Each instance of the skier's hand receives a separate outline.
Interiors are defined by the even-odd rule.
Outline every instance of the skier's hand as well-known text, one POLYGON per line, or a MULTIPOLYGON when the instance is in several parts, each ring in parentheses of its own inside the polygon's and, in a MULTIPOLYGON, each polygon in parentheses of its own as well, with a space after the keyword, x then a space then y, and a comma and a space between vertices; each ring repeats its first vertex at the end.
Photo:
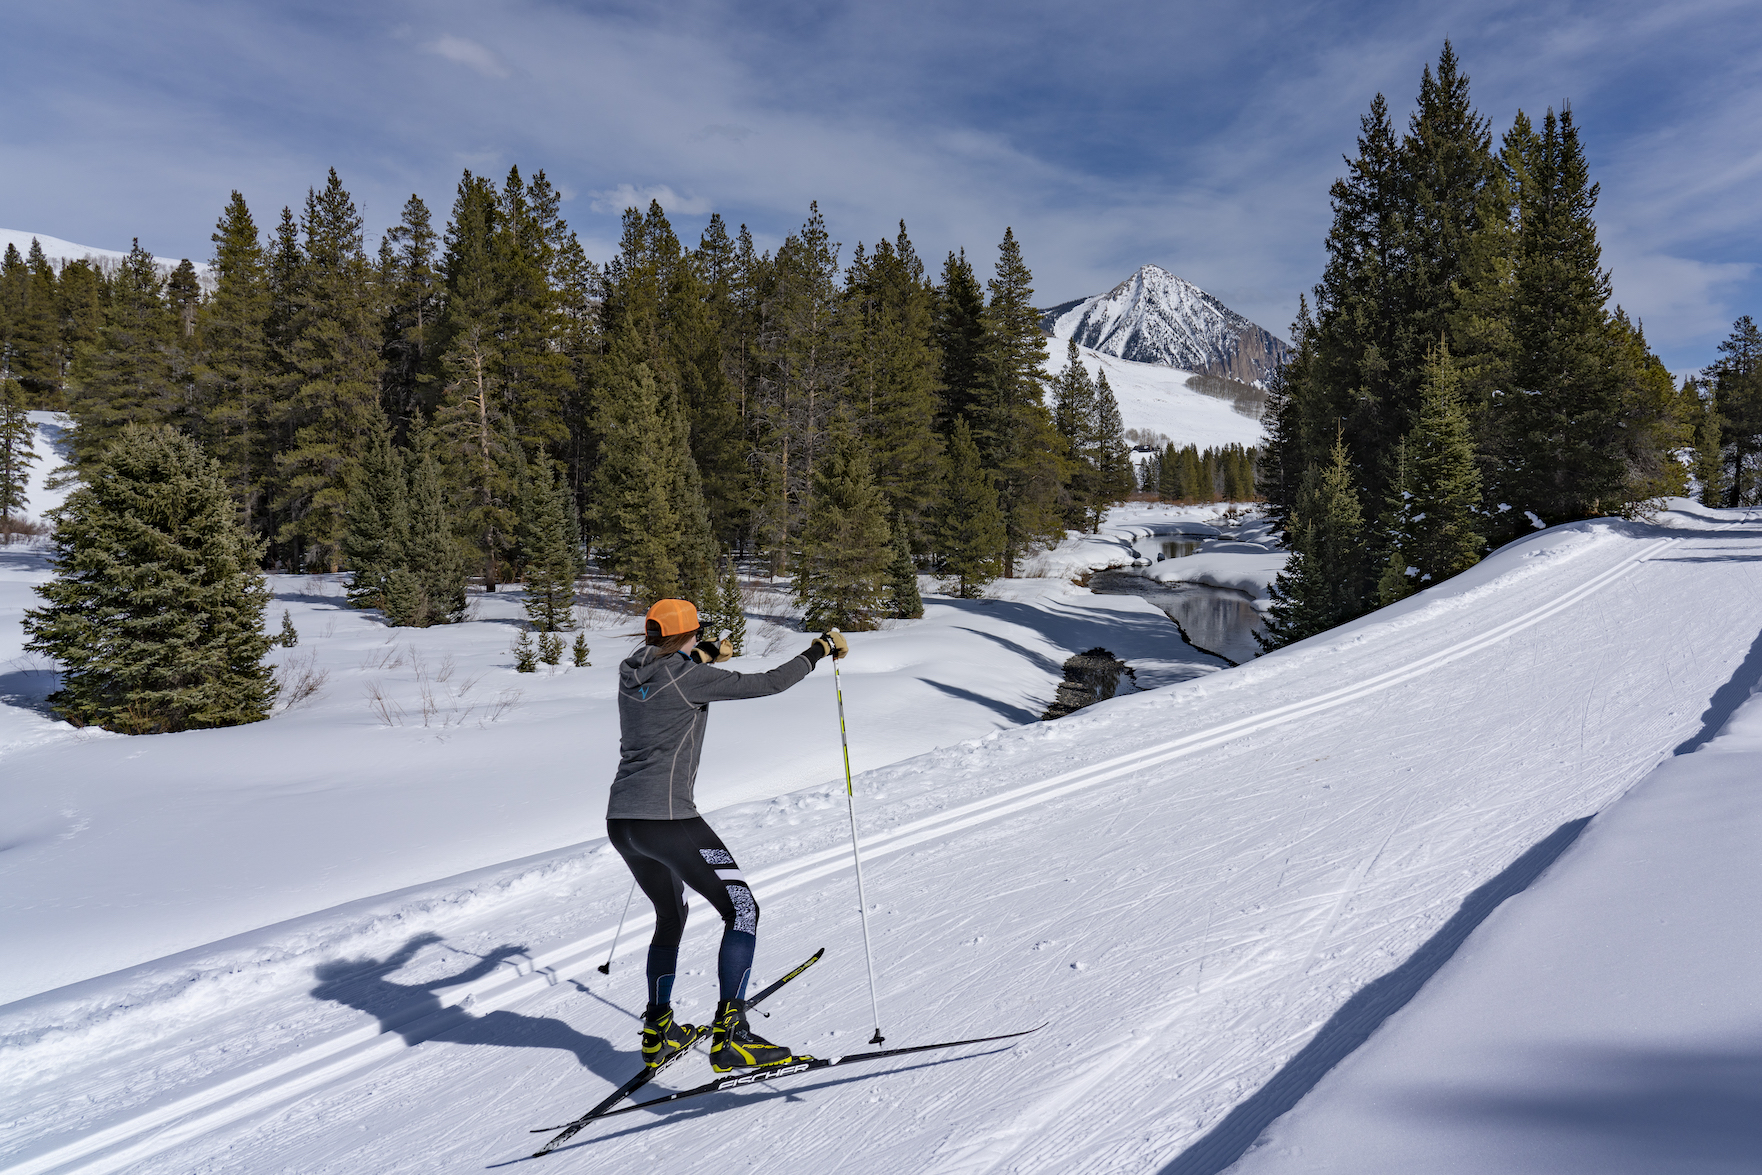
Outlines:
POLYGON ((834 659, 841 659, 849 653, 849 646, 842 633, 834 628, 818 637, 814 643, 822 647, 822 655, 830 654, 834 659))
POLYGON ((691 655, 694 660, 704 664, 725 662, 733 656, 733 650, 730 642, 725 639, 718 641, 699 641, 691 655))

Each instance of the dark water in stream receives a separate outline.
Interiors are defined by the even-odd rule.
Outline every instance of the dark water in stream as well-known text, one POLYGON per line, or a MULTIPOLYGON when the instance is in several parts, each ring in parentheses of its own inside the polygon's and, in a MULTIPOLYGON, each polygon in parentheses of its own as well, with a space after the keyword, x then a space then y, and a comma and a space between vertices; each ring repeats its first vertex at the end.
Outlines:
POLYGON ((1246 593, 1207 585, 1187 583, 1161 583, 1138 574, 1118 570, 1096 572, 1088 583, 1091 592, 1140 596, 1166 613, 1178 625, 1191 645, 1239 664, 1252 659, 1260 651, 1251 634, 1260 627, 1260 619, 1246 593))

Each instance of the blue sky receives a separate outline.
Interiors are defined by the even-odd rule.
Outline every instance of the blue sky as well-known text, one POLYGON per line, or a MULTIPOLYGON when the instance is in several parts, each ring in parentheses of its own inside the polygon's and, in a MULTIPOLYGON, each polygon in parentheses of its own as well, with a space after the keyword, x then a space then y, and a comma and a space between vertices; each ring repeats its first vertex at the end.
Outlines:
POLYGON ((927 258, 962 246, 987 269, 1006 224, 1020 237, 1043 305, 1105 290, 1147 260, 1181 274, 1281 335, 1322 264, 1330 184, 1376 91, 1405 120, 1423 68, 1450 36, 1494 129, 1571 100, 1602 192, 1598 221, 1618 300, 1643 320, 1654 346, 1679 373, 1708 363, 1736 315, 1762 311, 1762 25, 1755 2, 1287 3, 937 3, 691 2, 668 5, 519 0, 256 3, 160 1, 8 4, 6 80, 0 86, 0 225, 118 249, 136 235, 155 253, 202 258, 229 190, 240 189, 265 227, 335 165, 377 236, 413 190, 443 219, 461 171, 545 170, 567 195, 564 212, 596 260, 610 256, 622 203, 657 194, 688 241, 712 209, 774 246, 818 199, 835 238, 849 246, 890 234, 901 217, 927 258))

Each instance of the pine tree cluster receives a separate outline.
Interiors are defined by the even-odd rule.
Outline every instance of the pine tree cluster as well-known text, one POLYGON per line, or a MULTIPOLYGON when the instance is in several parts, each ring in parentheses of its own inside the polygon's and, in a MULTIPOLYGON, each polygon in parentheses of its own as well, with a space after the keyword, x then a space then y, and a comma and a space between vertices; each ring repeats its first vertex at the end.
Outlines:
POLYGON ((1742 465, 1740 429, 1725 434, 1691 389, 1678 389, 1634 322, 1614 307, 1592 216, 1597 197, 1571 107, 1547 111, 1538 129, 1521 110, 1498 144, 1470 101, 1468 80, 1447 42, 1435 70, 1427 66, 1406 134, 1398 135, 1382 94, 1361 121, 1357 155, 1331 190, 1333 214, 1324 273, 1293 327, 1294 354, 1271 382, 1266 403, 1267 440, 1258 460, 1257 483, 1295 553, 1275 592, 1272 644, 1295 641, 1455 574, 1528 528, 1606 514, 1632 515, 1663 495, 1685 491, 1687 471, 1676 454, 1700 442, 1706 468, 1742 465))
POLYGON ((772 253, 712 215, 694 247, 683 245, 659 204, 625 212, 617 255, 596 266, 559 213, 561 198, 542 171, 527 179, 516 167, 499 183, 466 171, 443 227, 417 195, 371 252, 357 207, 335 172, 264 233, 239 192, 219 216, 208 277, 186 261, 168 272, 138 245, 113 268, 8 253, 0 269, 0 345, 8 404, 70 411, 81 473, 93 477, 114 438, 131 425, 170 425, 217 460, 241 522, 263 545, 270 568, 354 572, 351 597, 404 625, 456 619, 468 575, 487 587, 524 580, 536 631, 568 628, 567 596, 588 552, 642 603, 665 596, 710 597, 726 551, 794 579, 809 611, 853 625, 917 613, 920 566, 973 591, 1133 490, 1117 407, 1105 382, 1071 389, 1062 425, 1048 407, 1044 340, 1020 243, 1006 229, 993 275, 983 284, 963 252, 951 253, 933 281, 905 230, 842 259, 818 209, 772 253), (840 549, 815 527, 852 527, 840 549), (973 452, 952 452, 961 429, 973 452))

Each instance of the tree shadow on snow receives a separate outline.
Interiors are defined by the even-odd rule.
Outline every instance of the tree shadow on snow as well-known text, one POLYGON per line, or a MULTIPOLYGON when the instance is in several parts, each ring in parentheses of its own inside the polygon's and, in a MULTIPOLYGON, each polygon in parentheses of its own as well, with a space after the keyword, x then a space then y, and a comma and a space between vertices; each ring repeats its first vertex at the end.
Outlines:
POLYGON ((319 982, 310 995, 357 1009, 377 1018, 382 1032, 398 1032, 409 1047, 428 1042, 515 1048, 557 1049, 571 1053, 581 1066, 614 1083, 621 1083, 639 1062, 634 1053, 622 1053, 607 1039, 583 1034, 562 1020, 550 1017, 534 1017, 498 1010, 479 1017, 457 1006, 445 1006, 436 991, 481 978, 526 952, 524 947, 501 945, 459 973, 417 983, 397 983, 386 977, 408 964, 423 947, 443 941, 438 935, 424 934, 413 937, 388 958, 339 959, 319 965, 314 972, 319 982))
POLYGON ((1762 633, 1758 633, 1744 660, 1728 681, 1715 691, 1702 715, 1702 727, 1694 736, 1680 744, 1672 752, 1676 755, 1687 754, 1698 750, 1713 738, 1762 681, 1762 633))
POLYGON ((1161 1171, 1160 1175, 1216 1175, 1235 1163, 1271 1123, 1298 1103, 1326 1073, 1365 1042, 1389 1017, 1406 1005, 1487 917, 1508 898, 1524 891, 1577 839, 1592 817, 1586 817, 1565 823, 1464 899, 1456 913, 1400 966, 1360 989, 1325 1023, 1310 1042, 1259 1089, 1161 1171))
POLYGON ((1026 709, 982 695, 974 691, 921 677, 918 681, 954 698, 975 703, 995 712, 1013 724, 1024 724, 1037 722, 1040 716, 1026 709))
POLYGON ((1502 1090, 1478 1096, 1419 1094, 1409 1099, 1417 1113, 1453 1120, 1452 1126, 1500 1140, 1504 1150, 1535 1156, 1535 1169, 1594 1172, 1603 1175, 1627 1172, 1752 1170, 1762 1149, 1762 1054, 1753 1048, 1721 1051, 1660 1051, 1584 1050, 1575 1056, 1548 1055, 1549 1088, 1531 1091, 1502 1090))

